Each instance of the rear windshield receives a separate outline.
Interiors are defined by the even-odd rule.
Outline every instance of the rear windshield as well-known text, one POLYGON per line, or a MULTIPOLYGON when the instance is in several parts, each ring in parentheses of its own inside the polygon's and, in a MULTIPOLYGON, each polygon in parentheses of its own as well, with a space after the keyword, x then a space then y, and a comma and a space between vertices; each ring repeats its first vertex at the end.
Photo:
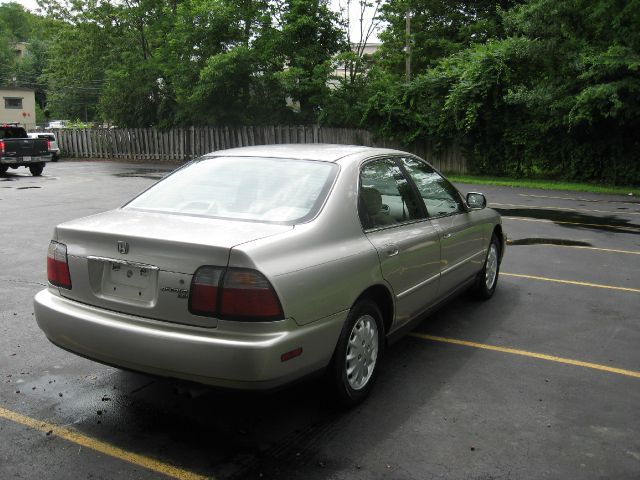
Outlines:
POLYGON ((28 138, 27 134, 25 129, 21 127, 0 127, 0 139, 23 138, 28 138))
POLYGON ((337 173, 338 166, 329 162, 257 157, 214 157, 199 159, 172 174, 127 204, 125 208, 141 209, 171 213, 177 213, 229 219, 291 224, 304 222, 314 217, 322 205, 337 173))

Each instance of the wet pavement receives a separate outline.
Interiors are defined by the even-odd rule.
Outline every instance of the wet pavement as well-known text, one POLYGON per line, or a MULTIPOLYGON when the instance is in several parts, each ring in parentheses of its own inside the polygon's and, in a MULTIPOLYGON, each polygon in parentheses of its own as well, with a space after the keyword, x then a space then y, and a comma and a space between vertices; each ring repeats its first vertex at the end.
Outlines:
MULTIPOLYGON (((54 225, 119 206, 175 168, 156 165, 65 161, 47 165, 42 178, 31 177, 26 169, 11 171, 0 180, 0 286, 4 291, 0 308, 0 470, 0 478, 159 478, 171 465, 183 469, 172 476, 185 479, 184 471, 219 479, 434 479, 640 478, 640 378, 587 367, 407 336, 388 348, 376 387, 368 401, 347 412, 334 405, 320 378, 268 394, 234 392, 123 371, 80 358, 49 344, 33 318, 32 298, 46 283, 45 255, 54 225), (151 462, 129 461, 49 432, 24 426, 3 410, 78 432, 91 439, 141 456, 151 462)), ((640 290, 640 209, 640 203, 631 197, 463 185, 462 190, 485 191, 490 204, 500 209, 510 241, 495 297, 484 303, 463 295, 427 319, 415 330, 426 335, 532 352, 635 372, 640 371, 640 290), (574 284, 560 284, 538 278, 567 280, 574 284)))

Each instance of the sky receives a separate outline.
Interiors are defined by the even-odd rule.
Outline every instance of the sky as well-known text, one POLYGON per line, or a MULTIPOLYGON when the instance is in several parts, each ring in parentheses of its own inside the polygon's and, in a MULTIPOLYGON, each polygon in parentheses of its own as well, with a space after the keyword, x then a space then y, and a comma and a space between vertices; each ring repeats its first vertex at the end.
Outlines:
MULTIPOLYGON (((352 41, 359 41, 359 26, 357 23, 359 13, 358 10, 358 4, 357 0, 352 0, 351 17, 352 26, 351 31, 351 37, 352 41)), ((0 4, 13 2, 21 4, 26 9, 33 11, 37 11, 38 7, 36 0, 0 0, 0 4)), ((345 5, 347 0, 331 0, 330 5, 333 10, 338 11, 340 7, 340 4, 345 5)), ((369 42, 379 42, 379 41, 375 33, 369 38, 369 42)), ((371 22, 372 9, 369 10, 366 21, 371 22)))

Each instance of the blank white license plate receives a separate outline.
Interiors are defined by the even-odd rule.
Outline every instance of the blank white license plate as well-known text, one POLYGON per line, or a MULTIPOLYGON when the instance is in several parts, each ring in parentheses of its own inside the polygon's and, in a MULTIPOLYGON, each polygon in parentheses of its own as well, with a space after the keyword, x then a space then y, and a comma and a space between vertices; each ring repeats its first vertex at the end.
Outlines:
POLYGON ((32 159, 32 157, 30 156, 24 156, 22 157, 24 162, 30 162, 32 159))
POLYGON ((110 280, 115 285, 121 285, 139 288, 145 288, 149 286, 151 275, 151 271, 146 268, 132 266, 112 263, 110 270, 110 280))

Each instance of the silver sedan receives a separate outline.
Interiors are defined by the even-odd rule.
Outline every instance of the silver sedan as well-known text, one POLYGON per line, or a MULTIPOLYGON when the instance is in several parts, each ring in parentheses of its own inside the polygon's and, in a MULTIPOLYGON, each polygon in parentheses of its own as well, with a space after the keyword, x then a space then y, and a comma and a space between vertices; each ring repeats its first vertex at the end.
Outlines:
POLYGON ((426 161, 402 151, 352 146, 310 144, 251 147, 216 152, 190 162, 116 210, 61 224, 55 228, 47 257, 49 287, 35 296, 35 313, 39 325, 51 342, 69 351, 103 363, 142 372, 232 388, 269 389, 319 371, 326 371, 340 399, 348 405, 361 401, 372 389, 385 344, 451 297, 471 287, 483 299, 493 296, 506 241, 499 214, 487 208, 483 194, 469 193, 466 198, 426 161))

